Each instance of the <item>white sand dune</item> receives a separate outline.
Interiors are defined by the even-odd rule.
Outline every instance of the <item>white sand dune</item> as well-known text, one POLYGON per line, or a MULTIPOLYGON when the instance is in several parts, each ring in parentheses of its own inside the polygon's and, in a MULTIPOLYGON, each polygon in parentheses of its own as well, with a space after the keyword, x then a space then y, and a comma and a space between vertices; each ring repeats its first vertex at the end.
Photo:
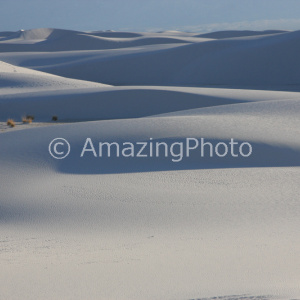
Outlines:
POLYGON ((228 113, 195 117, 176 117, 83 123, 76 125, 66 125, 1 134, 1 218, 5 234, 3 259, 9 261, 3 265, 1 280, 4 284, 3 295, 10 295, 12 290, 12 278, 18 282, 23 295, 32 295, 24 277, 39 283, 34 290, 36 296, 47 294, 46 298, 77 298, 78 293, 85 298, 157 299, 166 298, 190 299, 207 296, 232 294, 281 295, 297 295, 299 273, 295 265, 299 250, 298 236, 299 218, 298 192, 299 168, 295 168, 299 159, 300 143, 294 139, 299 127, 299 104, 291 101, 284 104, 290 109, 281 115, 281 106, 268 102, 236 105, 247 105, 243 114, 228 113), (141 140, 149 137, 179 139, 187 134, 197 137, 225 139, 233 135, 238 139, 255 142, 256 155, 248 168, 241 168, 244 163, 238 162, 239 169, 219 162, 200 161, 195 157, 190 161, 175 165, 163 160, 150 161, 98 160, 91 156, 83 161, 79 157, 86 135, 97 141, 141 140), (54 160, 47 154, 47 146, 50 140, 58 135, 67 138, 72 146, 72 155, 62 163, 54 160), (263 104, 269 104, 281 117, 269 113, 267 108, 257 117, 252 106, 263 104), (64 278, 77 285, 70 288, 63 283, 64 278), (289 111, 294 111, 294 118, 290 118, 289 111), (289 126, 289 135, 284 129, 289 126))
POLYGON ((20 72, 27 69, 15 67, 19 73, 9 72, 2 73, 2 84, 0 98, 0 121, 4 121, 9 117, 19 120, 25 115, 35 115, 36 121, 45 122, 50 121, 53 115, 59 116, 60 121, 79 121, 135 118, 192 109, 256 101, 263 101, 289 99, 300 99, 300 93, 290 92, 250 91, 241 90, 175 87, 158 87, 145 86, 113 87, 90 82, 68 79, 30 70, 25 73, 20 72))
POLYGON ((299 277, 300 225, 299 185, 300 179, 300 92, 275 91, 283 86, 292 91, 298 84, 299 32, 231 32, 210 34, 215 40, 203 40, 194 33, 167 32, 155 33, 139 33, 104 31, 82 32, 66 30, 39 29, 26 31, 0 33, 0 52, 0 72, 0 299, 204 299, 243 300, 300 299, 299 277), (184 142, 186 138, 204 139, 212 143, 234 141, 251 143, 254 151, 250 157, 202 157, 196 150, 176 163, 164 156, 148 157, 133 158, 115 157, 95 157, 91 151, 80 157, 86 138, 93 140, 96 151, 99 142, 165 142, 169 148, 173 142, 184 142), (48 153, 49 143, 55 138, 65 138, 71 145, 70 156, 57 161, 48 153), (26 114, 35 115, 34 124, 17 125, 15 131, 4 124, 9 117, 18 120, 26 114), (206 84, 233 85, 234 89, 210 87, 205 89, 206 84), (47 126, 54 114, 62 124, 47 126), (114 46, 115 50, 103 50, 104 40, 114 46), (252 90, 244 89, 244 85, 251 86, 252 90))
MULTIPOLYGON (((13 133, 16 137, 7 137, 16 140, 16 146, 22 135, 27 135, 28 146, 35 150, 25 151, 21 160, 28 161, 50 161, 67 173, 80 173, 81 168, 88 170, 92 173, 112 172, 123 173, 127 171, 143 171, 171 169, 191 169, 253 166, 251 167, 270 166, 298 166, 300 162, 298 158, 300 147, 300 141, 296 139, 300 122, 299 118, 300 106, 300 100, 284 100, 243 103, 189 110, 190 113, 179 112, 152 118, 146 118, 89 122, 82 122, 78 124, 70 124, 61 126, 31 130, 26 133, 22 132, 13 133), (202 137, 212 141, 219 140, 229 140, 233 137, 239 141, 247 141, 253 143, 256 149, 251 158, 245 159, 230 158, 213 160, 209 156, 199 159, 197 152, 184 162, 175 164, 164 158, 138 160, 138 163, 134 164, 135 159, 110 158, 106 159, 99 159, 99 165, 91 153, 87 159, 80 159, 80 154, 85 140, 84 136, 97 140, 121 142, 126 141, 139 142, 153 137, 153 141, 165 139, 167 143, 178 140, 178 141, 190 136, 198 139, 202 137), (71 159, 63 161, 53 161, 48 152, 42 150, 49 141, 49 136, 53 137, 59 133, 64 136, 71 142, 76 163, 71 159), (288 133, 285 128, 289 128, 288 133), (37 137, 37 142, 33 141, 37 137)), ((2 147, 6 151, 12 147, 11 142, 4 142, 2 147)), ((10 155, 14 156, 15 152, 11 151, 10 155)))
MULTIPOLYGON (((186 41, 191 37, 178 37, 179 41, 173 41, 168 47, 166 37, 148 37, 141 37, 130 39, 126 42, 128 47, 113 51, 109 50, 99 50, 92 52, 76 52, 71 54, 62 52, 52 53, 0 53, 0 59, 7 62, 21 66, 28 67, 66 77, 103 83, 113 85, 136 85, 209 86, 225 86, 262 89, 277 89, 281 87, 299 90, 299 72, 300 31, 266 35, 245 37, 232 39, 206 40, 199 42, 190 40, 186 41), (180 42, 177 46, 174 42, 180 42), (152 44, 147 46, 148 42, 152 44)), ((10 45, 15 51, 22 51, 22 44, 10 45)), ((62 39, 67 44, 73 45, 68 39, 72 37, 71 33, 62 39)), ((57 41, 47 40, 47 43, 55 45, 57 41)), ((85 39, 85 35, 80 36, 85 39)), ((84 43, 88 48, 88 43, 84 43)), ((2 52, 6 51, 3 47, 2 52)))
POLYGON ((234 31, 230 30, 228 31, 220 31, 202 34, 195 35, 195 37, 202 37, 216 39, 236 38, 241 37, 255 36, 266 35, 270 35, 274 34, 285 33, 289 31, 276 30, 256 31, 247 30, 241 31, 234 31))
POLYGON ((32 70, 25 68, 20 67, 5 63, 0 60, 0 97, 6 97, 7 95, 11 95, 15 101, 16 94, 21 94, 33 92, 39 92, 64 90, 68 90, 92 88, 97 88, 108 87, 108 85, 79 80, 70 79, 57 76, 50 74, 32 70))
POLYGON ((104 32, 82 32, 66 30, 42 28, 43 29, 38 29, 19 31, 4 38, 0 39, 0 51, 5 52, 44 51, 42 52, 57 51, 108 49, 112 49, 159 44, 179 44, 207 41, 211 39, 191 36, 181 36, 167 35, 169 33, 139 34, 104 32))

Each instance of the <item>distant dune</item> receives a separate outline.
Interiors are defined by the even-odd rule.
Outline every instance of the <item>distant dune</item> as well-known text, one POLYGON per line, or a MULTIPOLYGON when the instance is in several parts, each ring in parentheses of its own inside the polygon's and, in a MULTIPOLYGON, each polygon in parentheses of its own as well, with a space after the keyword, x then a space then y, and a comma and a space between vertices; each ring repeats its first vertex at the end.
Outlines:
POLYGON ((133 38, 112 38, 95 36, 91 33, 80 33, 71 31, 39 29, 17 33, 25 38, 0 41, 0 59, 6 62, 66 77, 114 85, 133 85, 204 86, 226 86, 236 88, 300 90, 300 84, 300 59, 298 54, 300 50, 300 32, 269 31, 263 32, 219 32, 224 38, 215 40, 191 36, 184 36, 169 32, 140 34, 133 38), (112 47, 114 51, 104 50, 112 47), (231 38, 238 35, 243 36, 238 38, 231 38), (92 51, 78 51, 83 49, 92 51), (27 53, 21 51, 35 51, 27 53))
POLYGON ((284 33, 288 32, 289 31, 275 30, 257 31, 253 31, 248 30, 244 31, 220 31, 216 32, 208 33, 203 34, 195 35, 195 37, 202 37, 216 39, 236 38, 241 37, 257 36, 264 35, 268 35, 284 33))
POLYGON ((122 32, 82 32, 57 29, 46 29, 23 30, 7 35, 6 33, 4 38, 0 39, 0 52, 37 52, 41 51, 43 52, 84 50, 115 49, 147 45, 164 44, 169 44, 188 43, 204 41, 209 39, 190 36, 179 36, 169 35, 168 32, 159 34, 143 33, 145 34, 138 34, 122 32))

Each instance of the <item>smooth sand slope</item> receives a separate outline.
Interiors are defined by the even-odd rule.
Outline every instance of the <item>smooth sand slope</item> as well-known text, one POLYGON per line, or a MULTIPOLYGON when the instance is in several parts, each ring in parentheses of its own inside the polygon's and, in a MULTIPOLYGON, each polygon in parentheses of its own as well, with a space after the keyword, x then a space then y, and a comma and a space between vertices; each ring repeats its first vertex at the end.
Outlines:
POLYGON ((134 118, 192 109, 259 101, 299 99, 299 93, 289 92, 251 91, 228 89, 197 88, 183 87, 141 86, 114 87, 92 82, 70 79, 11 65, 0 61, 1 72, 0 101, 0 121, 5 122, 9 117, 18 120, 27 115, 34 115, 36 121, 43 122, 50 121, 52 116, 58 116, 60 121, 75 121, 98 120, 134 118))
POLYGON ((106 31, 84 33, 62 30, 42 29, 15 33, 5 32, 0 34, 0 48, 10 52, 0 54, 0 78, 0 299, 208 299, 238 300, 300 299, 300 233, 299 183, 300 179, 300 92, 274 91, 282 85, 295 83, 298 70, 290 64, 297 65, 298 56, 285 55, 286 69, 278 58, 285 51, 296 53, 298 32, 266 32, 254 34, 247 32, 216 33, 214 41, 192 41, 198 34, 170 32, 152 34, 106 31), (86 138, 93 140, 97 152, 98 142, 165 142, 170 148, 173 142, 184 142, 186 138, 204 139, 215 145, 220 141, 227 143, 233 137, 238 143, 249 142, 254 147, 251 157, 202 157, 196 150, 178 162, 172 162, 172 156, 151 157, 146 148, 147 157, 134 158, 114 157, 94 157, 92 151, 80 157, 86 138), (146 37, 160 36, 164 38, 183 41, 178 44, 161 45, 155 37, 152 45, 104 51, 100 46, 92 51, 80 50, 82 37, 92 39, 124 39, 124 47, 146 37), (49 143, 55 138, 66 138, 71 146, 70 156, 62 160, 55 160, 48 152, 49 143), (9 128, 5 123, 8 117, 19 121, 26 113, 36 116, 33 123, 9 128), (203 80, 219 82, 226 78, 236 89, 200 87, 203 80), (260 83, 263 90, 243 90, 243 79, 247 76, 250 84, 260 83), (67 51, 59 52, 65 39, 74 39, 67 51), (56 114, 62 124, 56 125, 50 120, 56 114), (266 89, 267 82, 274 84, 273 92, 266 89), (42 52, 40 44, 47 46, 50 52, 42 52), (197 87, 182 86, 191 85, 192 79, 197 87), (268 65, 273 59, 275 66, 268 65), (287 70, 292 72, 286 79, 287 70), (208 68, 200 71, 199 66, 208 68), (278 72, 269 73, 272 68, 278 72))
POLYGON ((32 70, 25 68, 19 67, 9 64, 0 61, 0 80, 1 97, 6 96, 11 94, 14 98, 18 94, 22 94, 26 93, 35 92, 70 90, 89 88, 98 88, 108 86, 106 85, 84 81, 65 78, 42 72, 32 70))

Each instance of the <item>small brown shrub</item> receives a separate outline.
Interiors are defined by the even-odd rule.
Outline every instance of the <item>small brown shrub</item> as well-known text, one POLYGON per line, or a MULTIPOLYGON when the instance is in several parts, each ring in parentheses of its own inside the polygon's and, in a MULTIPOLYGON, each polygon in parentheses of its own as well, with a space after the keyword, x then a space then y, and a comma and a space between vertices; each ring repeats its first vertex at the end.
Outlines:
POLYGON ((26 119, 33 121, 35 117, 32 115, 26 115, 26 119))
POLYGON ((15 127, 15 125, 16 125, 14 120, 12 119, 8 119, 7 121, 7 125, 11 127, 15 127))
POLYGON ((22 121, 25 125, 27 122, 28 124, 32 123, 32 119, 25 117, 24 118, 23 116, 22 121))

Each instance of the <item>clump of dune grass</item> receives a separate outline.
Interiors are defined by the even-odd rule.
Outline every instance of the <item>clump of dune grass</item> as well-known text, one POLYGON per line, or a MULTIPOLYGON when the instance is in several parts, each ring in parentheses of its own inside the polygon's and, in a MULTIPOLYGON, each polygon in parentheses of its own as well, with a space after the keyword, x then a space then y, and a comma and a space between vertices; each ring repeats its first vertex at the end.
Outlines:
POLYGON ((25 124, 29 124, 32 123, 32 119, 27 117, 28 116, 22 118, 22 122, 25 124))
POLYGON ((7 125, 13 128, 14 126, 15 128, 15 124, 16 125, 14 120, 12 119, 8 119, 7 121, 7 125))
POLYGON ((26 119, 33 121, 35 118, 33 115, 26 115, 26 119))
POLYGON ((55 115, 56 116, 52 116, 52 121, 57 121, 58 119, 59 118, 55 115))

